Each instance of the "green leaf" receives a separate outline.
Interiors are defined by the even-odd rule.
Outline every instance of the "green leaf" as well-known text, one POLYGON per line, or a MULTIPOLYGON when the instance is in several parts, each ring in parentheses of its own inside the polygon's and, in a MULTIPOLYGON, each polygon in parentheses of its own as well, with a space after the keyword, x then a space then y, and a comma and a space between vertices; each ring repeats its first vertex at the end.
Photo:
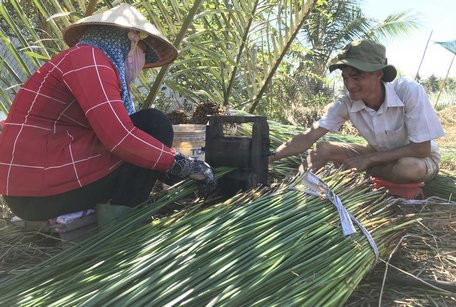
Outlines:
POLYGON ((29 56, 29 57, 34 58, 41 60, 47 61, 51 59, 50 58, 46 56, 44 56, 40 54, 30 51, 26 51, 23 53, 29 56))

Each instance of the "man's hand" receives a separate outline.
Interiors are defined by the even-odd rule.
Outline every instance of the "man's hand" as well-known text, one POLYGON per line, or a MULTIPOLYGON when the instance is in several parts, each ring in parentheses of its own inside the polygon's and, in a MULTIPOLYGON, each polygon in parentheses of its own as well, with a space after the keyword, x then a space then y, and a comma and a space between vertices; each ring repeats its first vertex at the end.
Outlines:
POLYGON ((274 151, 270 152, 270 153, 268 157, 268 164, 269 164, 275 161, 276 160, 277 160, 275 156, 277 154, 275 153, 277 152, 274 151))
POLYGON ((348 158, 343 161, 343 166, 347 169, 354 169, 358 172, 365 171, 370 166, 371 162, 369 155, 362 155, 360 156, 348 158))
POLYGON ((307 171, 308 167, 307 162, 305 161, 301 163, 298 169, 298 174, 301 175, 307 171))
POLYGON ((281 145, 276 149, 275 154, 268 157, 268 162, 270 163, 277 160, 291 156, 301 154, 307 151, 315 142, 329 131, 329 130, 312 125, 306 132, 296 135, 290 140, 286 142, 281 145))

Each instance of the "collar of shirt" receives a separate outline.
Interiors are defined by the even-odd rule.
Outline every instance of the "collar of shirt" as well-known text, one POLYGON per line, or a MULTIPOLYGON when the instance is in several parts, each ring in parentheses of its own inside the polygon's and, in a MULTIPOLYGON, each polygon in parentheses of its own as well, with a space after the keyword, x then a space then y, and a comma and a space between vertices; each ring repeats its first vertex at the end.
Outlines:
POLYGON ((404 107, 404 104, 397 95, 393 84, 389 82, 383 82, 385 89, 385 99, 383 103, 380 108, 376 111, 370 108, 368 108, 362 100, 352 101, 352 105, 349 112, 358 112, 364 109, 369 112, 373 112, 379 114, 383 113, 386 108, 393 107, 404 107))

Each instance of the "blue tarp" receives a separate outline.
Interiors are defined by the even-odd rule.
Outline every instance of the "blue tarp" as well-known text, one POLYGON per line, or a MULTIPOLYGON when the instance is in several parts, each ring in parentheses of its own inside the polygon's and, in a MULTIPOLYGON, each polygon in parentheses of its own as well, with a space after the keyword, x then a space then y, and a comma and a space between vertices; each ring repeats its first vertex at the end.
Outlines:
POLYGON ((456 40, 452 40, 454 41, 442 42, 436 42, 436 43, 441 45, 448 50, 453 53, 456 54, 456 40))

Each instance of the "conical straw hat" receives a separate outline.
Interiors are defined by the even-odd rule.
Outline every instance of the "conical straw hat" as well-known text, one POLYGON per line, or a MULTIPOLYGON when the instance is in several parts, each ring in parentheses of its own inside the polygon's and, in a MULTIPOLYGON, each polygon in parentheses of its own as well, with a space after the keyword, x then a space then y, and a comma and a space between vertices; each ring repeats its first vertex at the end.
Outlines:
POLYGON ((149 48, 153 49, 159 58, 158 61, 151 63, 145 63, 144 68, 158 67, 172 62, 178 55, 177 49, 169 42, 165 36, 138 11, 132 6, 128 4, 123 4, 106 11, 90 16, 81 19, 71 25, 64 30, 63 35, 64 41, 71 47, 78 43, 82 35, 88 26, 95 25, 107 25, 120 27, 133 30, 146 32, 149 36, 144 39, 149 48))

